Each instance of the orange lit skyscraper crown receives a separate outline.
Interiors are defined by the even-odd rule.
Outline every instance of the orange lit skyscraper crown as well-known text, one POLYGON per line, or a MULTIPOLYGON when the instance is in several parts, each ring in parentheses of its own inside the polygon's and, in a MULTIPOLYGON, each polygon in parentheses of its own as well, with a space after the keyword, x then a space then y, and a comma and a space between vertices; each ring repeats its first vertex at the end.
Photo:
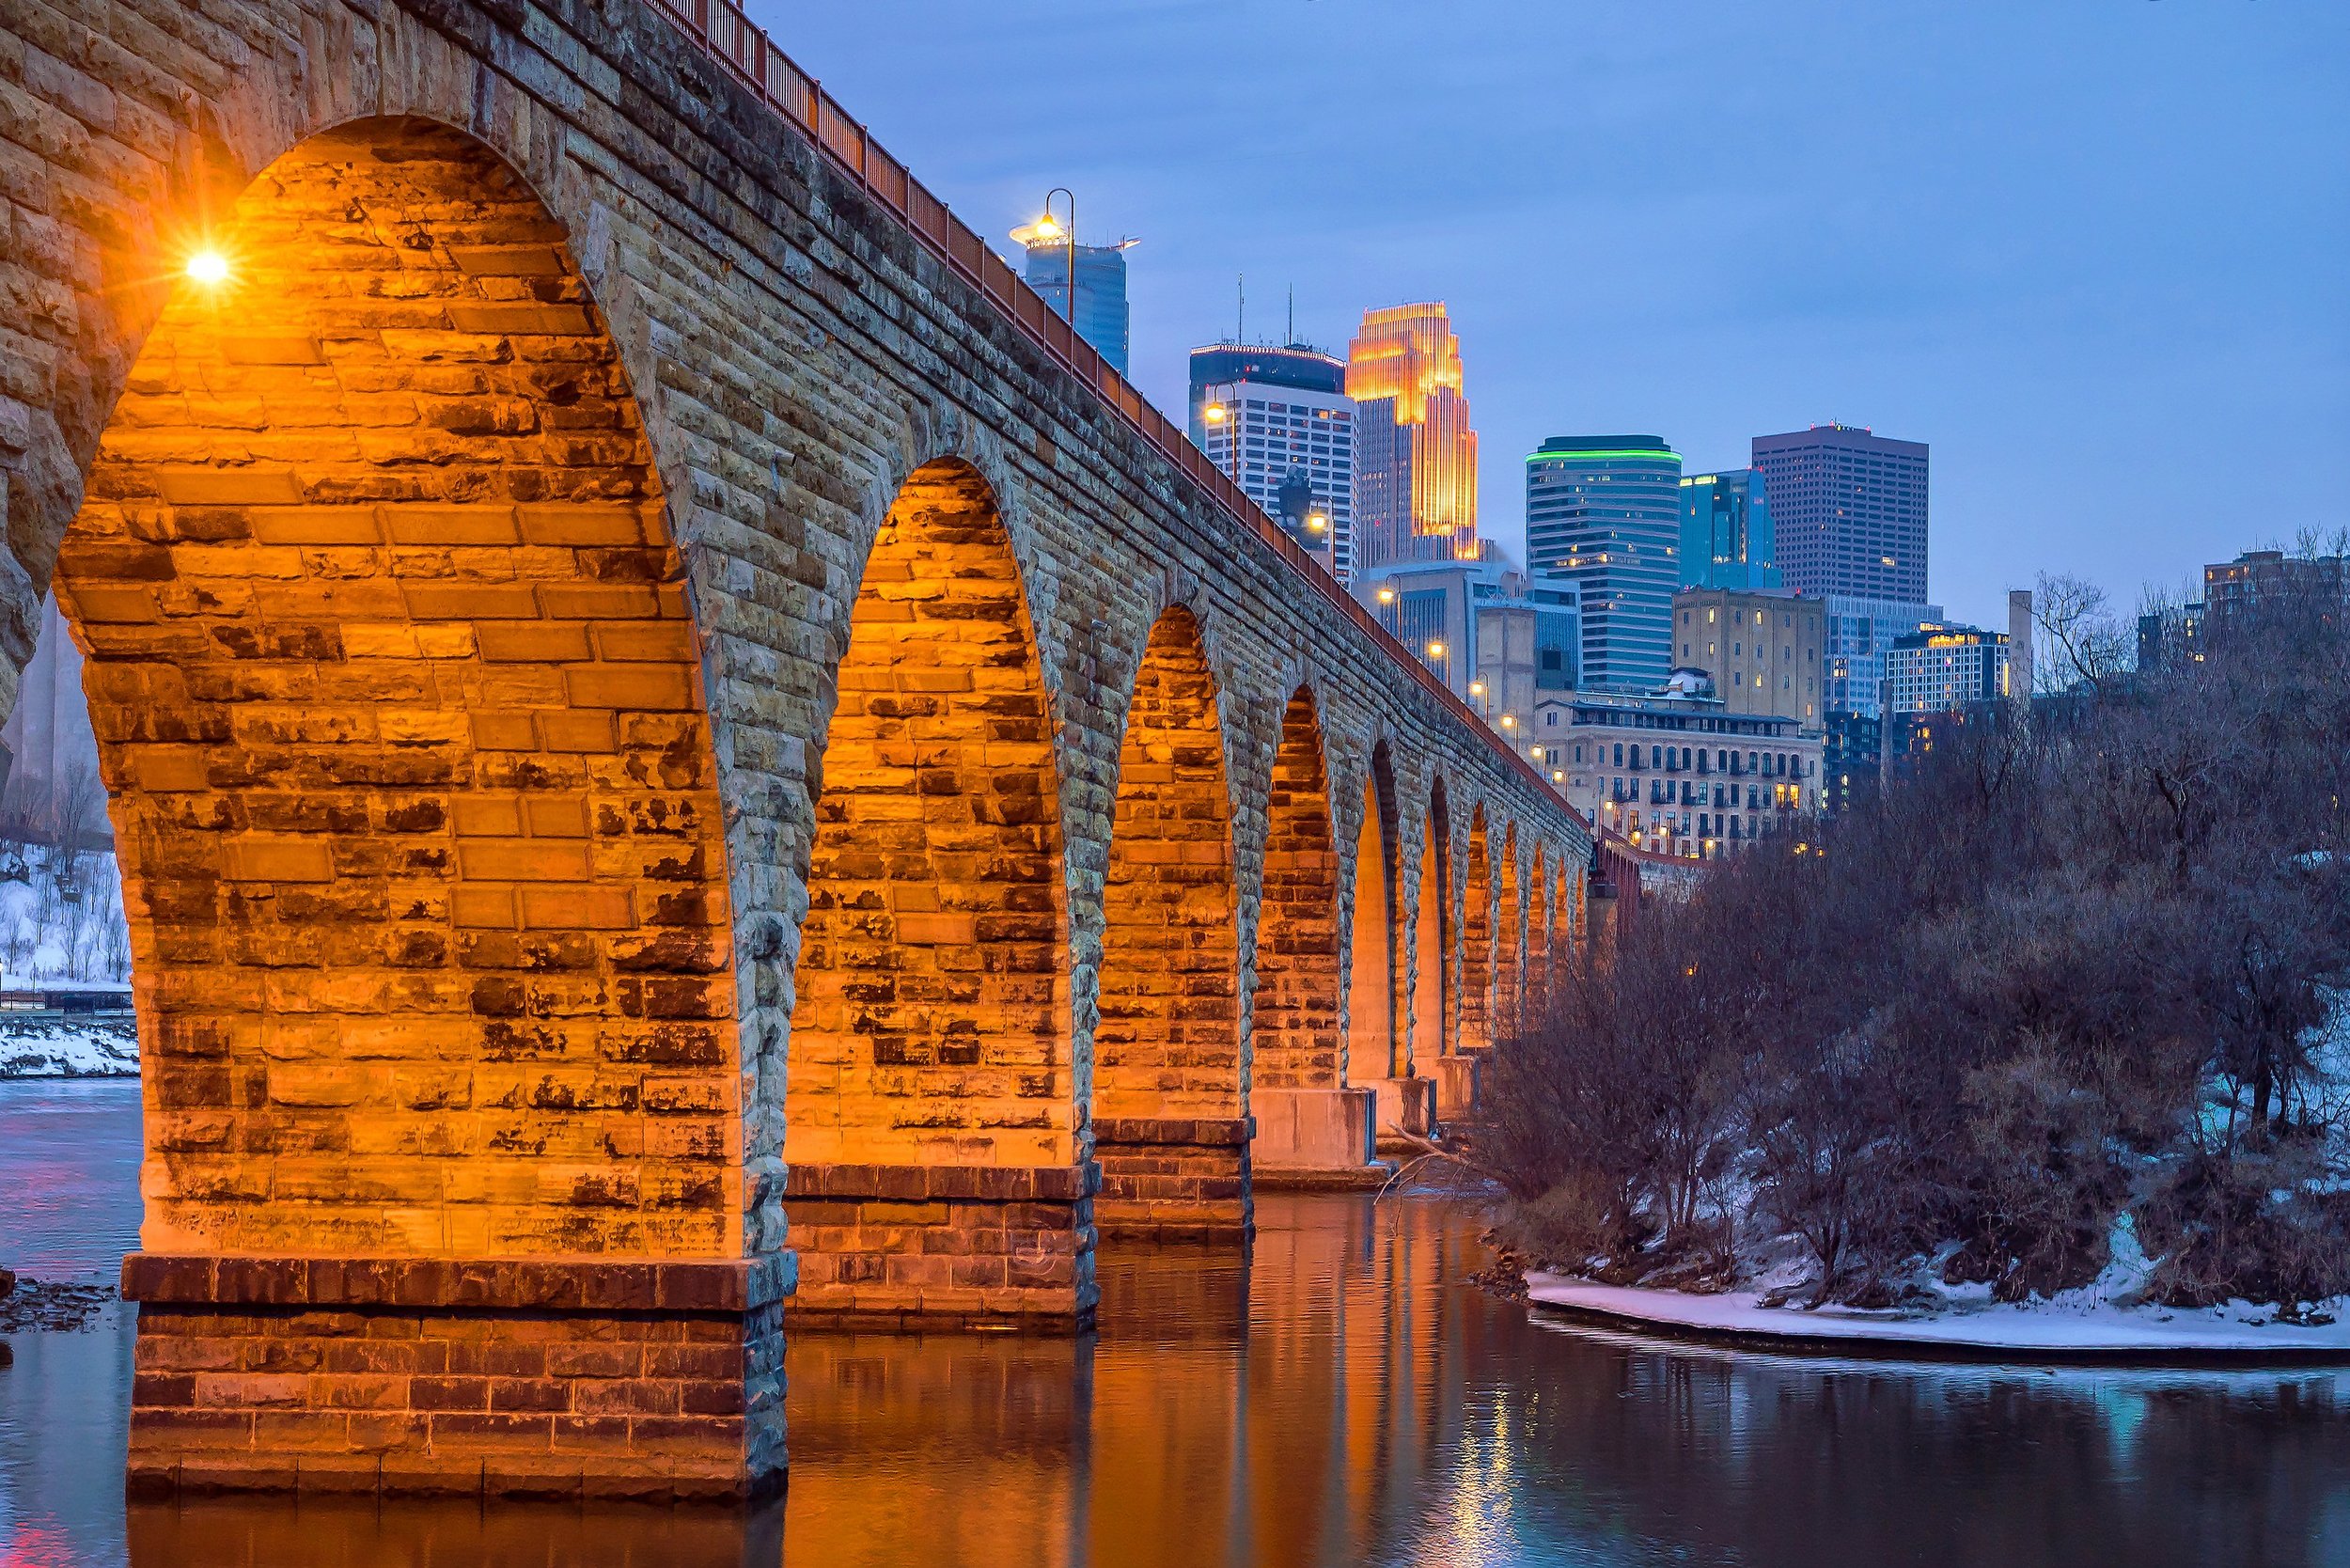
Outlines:
POLYGON ((1364 521, 1388 525, 1394 557, 1477 557, 1477 441, 1465 394, 1459 345, 1443 302, 1426 302, 1369 310, 1349 348, 1346 392, 1359 406, 1389 399, 1399 444, 1408 447, 1397 468, 1408 471, 1408 495, 1392 496, 1394 517, 1364 521), (1444 541, 1440 549, 1404 543, 1407 535, 1416 541, 1444 541))

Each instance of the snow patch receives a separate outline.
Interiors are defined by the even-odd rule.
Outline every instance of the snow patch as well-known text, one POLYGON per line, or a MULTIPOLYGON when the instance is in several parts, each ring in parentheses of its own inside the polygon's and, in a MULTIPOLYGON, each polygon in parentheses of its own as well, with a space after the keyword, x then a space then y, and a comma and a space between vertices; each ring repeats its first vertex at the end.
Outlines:
POLYGON ((130 1014, 60 1018, 55 1015, 14 1019, 0 1011, 0 1079, 66 1077, 134 1076, 139 1073, 139 1061, 135 1023, 130 1014))
POLYGON ((2014 1304, 1991 1302, 1986 1287, 1954 1287, 1935 1308, 1872 1310, 1833 1305, 1815 1309, 1762 1306, 1765 1291, 1753 1289, 1706 1295, 1633 1287, 1610 1287, 1547 1273, 1528 1274, 1528 1296, 1538 1303, 1607 1315, 1626 1325, 1804 1340, 1864 1342, 1890 1348, 2013 1351, 2024 1356, 2072 1353, 2144 1356, 2255 1353, 2266 1357, 2304 1353, 2325 1358, 2350 1353, 2350 1296, 2318 1304, 2312 1316, 2333 1316, 2330 1323, 2280 1323, 2274 1307, 2237 1301, 2208 1309, 2182 1309, 2130 1304, 2146 1268, 2141 1253, 2127 1264, 2119 1256, 2094 1284, 2053 1297, 2014 1304))

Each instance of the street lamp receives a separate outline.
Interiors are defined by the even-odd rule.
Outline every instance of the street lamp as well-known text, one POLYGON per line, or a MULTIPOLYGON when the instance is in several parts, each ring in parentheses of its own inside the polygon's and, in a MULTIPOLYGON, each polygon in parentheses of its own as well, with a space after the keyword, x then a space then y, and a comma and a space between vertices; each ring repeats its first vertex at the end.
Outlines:
POLYGON ((1229 462, 1225 468, 1235 486, 1242 482, 1242 432, 1240 417, 1241 400, 1238 394, 1240 383, 1212 384, 1202 389, 1207 400, 1201 408, 1202 424, 1212 431, 1221 431, 1225 435, 1229 462))
POLYGON ((1061 243, 1066 251, 1066 302, 1065 318, 1074 329, 1076 222, 1073 192, 1064 187, 1055 187, 1046 195, 1043 214, 1034 224, 1013 230, 1011 237, 1025 245, 1061 243), (1056 218, 1053 212, 1053 197, 1063 197, 1067 217, 1065 222, 1056 218))

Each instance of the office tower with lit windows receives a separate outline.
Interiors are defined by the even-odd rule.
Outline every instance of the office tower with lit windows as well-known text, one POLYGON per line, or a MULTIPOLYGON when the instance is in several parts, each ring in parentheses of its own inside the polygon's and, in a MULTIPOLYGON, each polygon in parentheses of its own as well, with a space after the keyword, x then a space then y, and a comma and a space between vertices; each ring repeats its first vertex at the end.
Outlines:
POLYGON ((1190 354, 1189 423, 1193 441, 1301 545, 1325 564, 1342 583, 1352 581, 1355 568, 1355 408, 1345 393, 1345 363, 1301 343, 1279 348, 1225 343, 1195 348, 1190 354))
POLYGON ((1478 535, 1477 437, 1471 425, 1459 347, 1443 302, 1430 302, 1369 310, 1348 350, 1346 390, 1356 405, 1357 447, 1355 476, 1356 571, 1367 571, 1401 562, 1480 559, 1485 549, 1478 535))
POLYGON ((1528 458, 1527 521, 1529 567, 1571 579, 1578 587, 1583 634, 1582 682, 1586 689, 1645 692, 1662 685, 1672 665, 1672 599, 1682 581, 1678 556, 1683 514, 1680 457, 1658 437, 1646 435, 1554 436, 1528 458))
POLYGON ((1887 671, 1887 656, 1896 641, 1942 618, 1942 608, 1936 604, 1831 595, 1823 597, 1825 672, 1824 688, 1825 706, 1830 714, 1848 713, 1874 720, 1883 718, 1883 687, 1887 671))
POLYGON ((1774 533, 1765 484, 1762 477, 1750 469, 1685 476, 1681 479, 1680 587, 1733 590, 1770 589, 1781 586, 1775 561, 1774 533))
POLYGON ((1805 594, 1922 604, 1928 594, 1928 446, 1875 436, 1868 429, 1830 423, 1797 432, 1758 436, 1751 441, 1751 470, 1763 479, 1775 540, 1776 560, 1784 587, 1805 594))
POLYGON ((1128 238, 1108 245, 1070 244, 1067 230, 1049 218, 1012 230, 1011 238, 1025 246, 1024 280, 1123 377, 1129 374, 1129 313, 1125 252, 1140 242, 1128 238))

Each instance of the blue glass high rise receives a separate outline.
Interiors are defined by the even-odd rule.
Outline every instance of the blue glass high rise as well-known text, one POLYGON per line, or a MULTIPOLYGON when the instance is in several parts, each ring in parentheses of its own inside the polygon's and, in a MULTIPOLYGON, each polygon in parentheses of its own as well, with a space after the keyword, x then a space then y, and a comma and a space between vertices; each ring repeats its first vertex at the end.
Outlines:
POLYGON ((1072 297, 1072 247, 1060 241, 1039 238, 1026 241, 1024 277, 1032 290, 1073 325, 1079 335, 1122 376, 1129 374, 1129 340, 1130 320, 1124 251, 1136 242, 1125 241, 1114 245, 1074 245, 1073 250, 1073 301, 1072 297))
POLYGON ((1663 684, 1672 665, 1672 596, 1680 586, 1681 459, 1656 435, 1554 436, 1528 458, 1527 520, 1529 566, 1571 578, 1579 588, 1583 619, 1582 682, 1587 688, 1647 692, 1663 684))
POLYGON ((1750 469, 1685 476, 1681 480, 1682 515, 1679 551, 1680 587, 1731 589, 1776 588, 1782 585, 1775 560, 1775 537, 1764 481, 1761 475, 1750 469))

